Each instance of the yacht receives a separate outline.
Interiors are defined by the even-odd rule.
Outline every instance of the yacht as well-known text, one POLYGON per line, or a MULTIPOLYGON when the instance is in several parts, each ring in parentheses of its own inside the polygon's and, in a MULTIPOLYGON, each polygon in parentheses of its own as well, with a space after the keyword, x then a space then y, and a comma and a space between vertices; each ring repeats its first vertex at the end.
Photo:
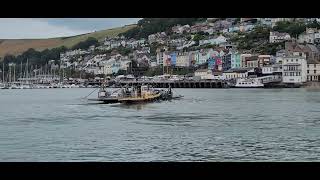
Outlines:
POLYGON ((237 88, 263 88, 264 86, 263 82, 262 84, 258 79, 255 78, 245 79, 240 78, 242 79, 237 79, 235 86, 237 88))
POLYGON ((6 84, 2 83, 0 83, 0 89, 6 89, 6 84))

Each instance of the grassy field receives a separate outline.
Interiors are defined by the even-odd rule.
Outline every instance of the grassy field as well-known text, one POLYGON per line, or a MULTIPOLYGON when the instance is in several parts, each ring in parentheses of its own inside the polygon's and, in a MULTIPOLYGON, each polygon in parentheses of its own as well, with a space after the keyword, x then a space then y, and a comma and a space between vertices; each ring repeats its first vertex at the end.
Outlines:
POLYGON ((0 40, 0 57, 4 57, 6 54, 17 55, 18 55, 24 52, 30 48, 32 48, 40 51, 48 48, 49 49, 56 47, 63 46, 65 46, 69 48, 78 43, 85 40, 89 37, 93 37, 97 39, 99 41, 103 41, 106 36, 113 37, 130 29, 136 26, 134 25, 127 25, 129 26, 124 26, 122 27, 104 30, 86 34, 69 37, 58 38, 44 39, 6 39, 0 40))

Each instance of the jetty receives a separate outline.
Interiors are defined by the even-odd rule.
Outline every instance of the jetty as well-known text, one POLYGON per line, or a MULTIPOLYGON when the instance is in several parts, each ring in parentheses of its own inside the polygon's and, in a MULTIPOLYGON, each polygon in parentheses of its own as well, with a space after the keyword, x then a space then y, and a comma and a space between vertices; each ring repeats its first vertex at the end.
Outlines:
POLYGON ((228 88, 229 86, 227 82, 228 81, 220 80, 207 80, 189 81, 185 80, 181 81, 165 81, 167 80, 159 81, 125 81, 124 80, 120 81, 114 82, 114 87, 118 87, 117 88, 125 86, 134 86, 151 85, 152 87, 159 88, 170 88, 168 87, 175 88, 228 88))

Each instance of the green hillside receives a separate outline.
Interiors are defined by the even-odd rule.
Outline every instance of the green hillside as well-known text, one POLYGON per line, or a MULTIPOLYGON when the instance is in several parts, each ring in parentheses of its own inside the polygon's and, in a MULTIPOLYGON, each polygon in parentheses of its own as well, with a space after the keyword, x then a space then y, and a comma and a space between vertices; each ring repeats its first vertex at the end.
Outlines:
POLYGON ((69 48, 78 43, 82 41, 85 41, 88 37, 92 37, 97 39, 99 41, 103 41, 103 39, 107 36, 112 37, 116 36, 121 33, 123 33, 136 26, 137 25, 128 25, 122 27, 104 30, 98 31, 91 33, 80 35, 69 37, 62 37, 46 39, 4 39, 0 40, 0 57, 4 57, 4 56, 9 54, 12 55, 18 55, 26 51, 31 48, 35 49, 36 50, 41 51, 45 49, 49 49, 62 46, 69 48))

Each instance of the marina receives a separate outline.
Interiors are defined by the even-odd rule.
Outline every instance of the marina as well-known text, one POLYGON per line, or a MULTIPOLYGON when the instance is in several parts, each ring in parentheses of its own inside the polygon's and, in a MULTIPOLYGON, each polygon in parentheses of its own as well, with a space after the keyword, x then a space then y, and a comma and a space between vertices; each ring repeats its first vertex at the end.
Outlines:
POLYGON ((3 34, 0 44, 0 162, 204 162, 288 161, 320 161, 319 110, 320 102, 320 18, 228 18, 103 18, 99 19, 81 18, 44 18, 40 20, 24 18, 4 19, 0 22, 3 34))

